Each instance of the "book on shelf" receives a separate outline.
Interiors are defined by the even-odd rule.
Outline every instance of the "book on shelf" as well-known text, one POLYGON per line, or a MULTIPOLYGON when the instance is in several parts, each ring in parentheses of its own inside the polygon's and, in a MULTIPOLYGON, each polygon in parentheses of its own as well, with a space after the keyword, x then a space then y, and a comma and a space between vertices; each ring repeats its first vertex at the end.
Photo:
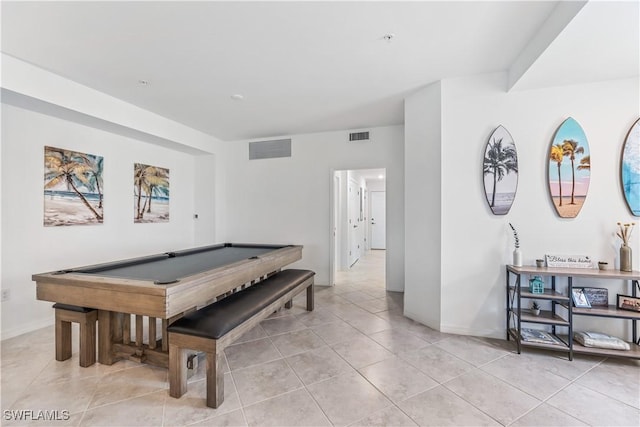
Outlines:
POLYGON ((544 331, 535 329, 527 328, 521 328, 521 337, 522 341, 526 342, 546 344, 555 345, 566 345, 561 340, 551 333, 544 331))

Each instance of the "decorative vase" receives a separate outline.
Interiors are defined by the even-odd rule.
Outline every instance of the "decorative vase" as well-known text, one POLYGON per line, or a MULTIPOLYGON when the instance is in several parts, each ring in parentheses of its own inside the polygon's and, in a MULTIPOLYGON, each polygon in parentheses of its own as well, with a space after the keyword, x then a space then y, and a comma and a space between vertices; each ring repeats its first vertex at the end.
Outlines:
POLYGON ((531 311, 534 316, 539 316, 540 314, 540 309, 532 309, 531 311))
POLYGON ((515 248, 513 252, 513 265, 516 266, 522 266, 522 254, 519 248, 515 248))
POLYGON ((630 272, 632 271, 632 253, 631 249, 628 245, 624 244, 620 248, 620 270, 630 272))

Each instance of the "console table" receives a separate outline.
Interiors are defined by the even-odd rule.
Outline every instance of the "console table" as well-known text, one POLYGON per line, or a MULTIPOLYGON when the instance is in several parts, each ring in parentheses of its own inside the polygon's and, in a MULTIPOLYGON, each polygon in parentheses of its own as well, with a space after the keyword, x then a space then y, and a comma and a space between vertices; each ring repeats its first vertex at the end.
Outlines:
POLYGON ((640 359, 640 341, 637 324, 640 319, 640 312, 621 310, 614 305, 589 308, 576 307, 571 297, 573 288, 579 279, 614 280, 625 280, 633 297, 638 297, 640 290, 640 271, 626 272, 618 270, 603 270, 568 268, 560 268, 506 265, 506 289, 507 301, 506 324, 507 328, 506 335, 507 340, 514 339, 519 354, 523 346, 542 348, 551 350, 567 352, 570 361, 575 353, 640 359), (631 350, 627 351, 596 348, 583 346, 572 339, 573 335, 574 316, 591 316, 613 318, 631 322, 632 332, 631 350), (551 336, 558 340, 554 343, 524 341, 522 333, 522 324, 546 325, 551 328, 551 336), (551 279, 550 285, 546 280, 543 294, 529 292, 528 280, 523 280, 523 276, 529 277, 538 276, 551 279), (522 308, 522 301, 534 300, 551 302, 551 310, 543 310, 537 317, 527 308, 522 308), (558 290, 556 280, 560 277, 567 279, 566 289, 558 290), (566 331, 566 336, 560 331, 566 331))

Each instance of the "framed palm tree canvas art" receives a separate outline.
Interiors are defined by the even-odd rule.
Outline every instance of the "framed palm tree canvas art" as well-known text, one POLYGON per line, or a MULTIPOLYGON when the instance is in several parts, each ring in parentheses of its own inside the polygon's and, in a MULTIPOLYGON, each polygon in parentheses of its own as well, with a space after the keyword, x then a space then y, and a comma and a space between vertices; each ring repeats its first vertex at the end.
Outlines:
POLYGON ((548 185, 553 204, 559 216, 565 218, 576 218, 583 206, 587 196, 590 180, 590 156, 589 147, 585 133, 577 121, 572 118, 568 118, 560 125, 555 134, 550 147, 548 156, 548 185))
POLYGON ((628 206, 631 212, 635 216, 640 216, 640 118, 632 126, 628 133, 622 150, 621 169, 621 180, 623 193, 628 206))
POLYGON ((168 222, 170 214, 169 205, 169 169, 165 168, 136 163, 134 165, 134 223, 168 222))
POLYGON ((44 146, 44 226, 61 226, 99 224, 103 222, 103 184, 102 180, 103 164, 103 157, 55 147, 44 146))
POLYGON ((483 165, 484 183, 485 195, 490 208, 495 215, 504 215, 508 213, 514 201, 518 182, 518 160, 516 147, 512 137, 508 131, 502 126, 498 126, 490 136, 486 146, 483 165))

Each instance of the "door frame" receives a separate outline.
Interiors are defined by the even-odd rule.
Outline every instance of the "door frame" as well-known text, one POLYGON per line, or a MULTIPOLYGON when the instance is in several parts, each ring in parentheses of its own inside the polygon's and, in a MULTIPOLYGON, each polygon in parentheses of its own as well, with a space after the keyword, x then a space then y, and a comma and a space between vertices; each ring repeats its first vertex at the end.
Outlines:
POLYGON ((358 181, 352 178, 348 178, 347 183, 347 221, 355 221, 347 223, 347 265, 350 269, 362 256, 359 237, 362 233, 361 223, 362 207, 361 193, 363 189, 358 181), (359 248, 354 248, 357 243, 359 248))
POLYGON ((336 249, 338 241, 337 235, 338 231, 336 220, 338 207, 336 201, 338 196, 336 193, 336 187, 339 187, 340 178, 336 175, 337 169, 330 169, 329 180, 330 195, 329 202, 329 215, 330 221, 329 232, 331 244, 329 246, 330 251, 329 258, 329 286, 335 286, 336 257, 337 253, 336 249), (336 186, 336 180, 338 183, 336 186))
POLYGON ((330 222, 330 234, 331 238, 330 245, 330 265, 329 286, 335 286, 335 277, 336 265, 340 256, 340 249, 338 244, 339 240, 338 236, 341 231, 340 224, 336 221, 339 217, 338 206, 338 201, 341 178, 334 171, 331 175, 331 185, 330 222))
MULTIPOLYGON (((388 196, 387 173, 387 167, 352 167, 350 168, 331 168, 329 172, 329 222, 329 269, 329 286, 335 286, 335 274, 337 270, 336 261, 336 256, 337 236, 341 231, 340 225, 336 223, 336 211, 340 207, 336 205, 335 183, 336 173, 341 172, 354 171, 370 169, 379 169, 384 170, 385 177, 384 190, 388 196), (334 236, 334 228, 336 235, 334 236)), ((389 271, 389 265, 388 251, 385 251, 385 271, 389 271)), ((367 210, 367 222, 370 215, 370 200, 366 202, 367 210)), ((385 241, 388 237, 388 227, 385 227, 385 241)), ((388 281, 385 273, 385 289, 388 289, 388 281)), ((385 212, 388 204, 386 197, 385 202, 385 212)))

